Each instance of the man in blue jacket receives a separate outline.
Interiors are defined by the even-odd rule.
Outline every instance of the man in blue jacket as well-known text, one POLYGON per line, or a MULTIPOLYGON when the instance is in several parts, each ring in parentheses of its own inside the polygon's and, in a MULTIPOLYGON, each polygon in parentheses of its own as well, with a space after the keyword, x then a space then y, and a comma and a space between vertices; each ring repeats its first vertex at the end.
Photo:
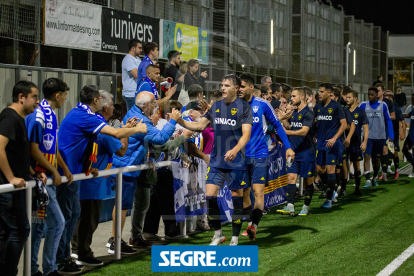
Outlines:
MULTIPOLYGON (((174 132, 176 123, 182 114, 177 110, 173 110, 170 121, 164 126, 162 130, 158 130, 150 120, 149 118, 157 111, 157 102, 154 95, 150 92, 144 91, 138 94, 136 98, 135 106, 129 110, 124 119, 125 124, 127 119, 135 117, 139 120, 143 120, 147 127, 147 134, 138 134, 134 135, 129 138, 129 145, 126 154, 122 157, 115 156, 114 159, 113 166, 117 168, 134 165, 140 165, 146 162, 148 149, 149 144, 162 145, 168 141, 174 132)), ((136 171, 123 174, 122 185, 122 230, 125 222, 127 211, 132 208, 137 181, 140 171, 136 171)), ((108 242, 110 245, 109 253, 113 253, 114 243, 115 225, 113 221, 113 230, 112 235, 108 242)), ((123 251, 121 245, 121 254, 134 254, 136 251, 123 251)))

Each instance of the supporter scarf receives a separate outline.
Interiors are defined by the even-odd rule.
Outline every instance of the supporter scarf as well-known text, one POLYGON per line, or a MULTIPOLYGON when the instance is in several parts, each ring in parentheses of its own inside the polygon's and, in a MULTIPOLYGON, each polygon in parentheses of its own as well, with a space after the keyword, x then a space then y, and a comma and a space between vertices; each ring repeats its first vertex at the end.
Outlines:
POLYGON ((143 59, 143 61, 145 60, 148 61, 152 66, 153 64, 152 60, 147 56, 149 55, 145 55, 143 59))
MULTIPOLYGON (((48 161, 50 163, 57 168, 57 164, 56 160, 57 154, 57 121, 56 116, 49 104, 46 100, 42 100, 40 104, 39 103, 39 108, 42 112, 44 116, 44 124, 45 122, 44 130, 44 134, 42 138, 42 143, 38 145, 40 150, 48 161)), ((36 162, 35 171, 40 172, 46 173, 48 171, 41 166, 38 162, 36 162)))
POLYGON ((145 81, 149 83, 151 87, 151 90, 153 91, 151 91, 155 97, 156 100, 158 100, 158 90, 156 84, 149 79, 147 75, 144 80, 145 81))
MULTIPOLYGON (((97 139, 97 135, 92 135, 85 150, 83 158, 83 171, 86 175, 87 176, 89 175, 89 171, 91 167, 92 163, 96 163, 97 161, 98 148, 97 139)), ((87 105, 80 103, 78 103, 77 108, 81 109, 79 110, 84 110, 89 113, 89 114, 94 115, 104 122, 106 122, 106 121, 103 116, 97 113, 92 112, 92 110, 87 105)))
MULTIPOLYGON (((112 168, 113 162, 113 157, 111 157, 108 159, 108 163, 106 168, 104 169, 107 170, 108 170, 112 168)), ((108 176, 104 176, 103 178, 110 177, 108 176)))

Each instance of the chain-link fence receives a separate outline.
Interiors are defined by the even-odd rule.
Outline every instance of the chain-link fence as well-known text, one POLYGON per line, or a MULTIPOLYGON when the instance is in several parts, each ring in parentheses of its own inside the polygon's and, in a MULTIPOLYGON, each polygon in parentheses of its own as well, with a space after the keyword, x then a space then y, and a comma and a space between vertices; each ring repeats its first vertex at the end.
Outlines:
MULTIPOLYGON (((306 85, 315 88, 322 82, 345 83, 345 47, 348 42, 352 43, 350 56, 349 77, 350 83, 358 91, 362 91, 374 81, 377 75, 386 75, 386 59, 387 35, 382 32, 380 28, 356 19, 352 16, 345 16, 343 11, 317 1, 303 0, 118 0, 81 0, 89 3, 195 26, 210 30, 209 64, 202 64, 200 71, 209 70, 209 78, 207 83, 219 82, 224 74, 232 72, 240 73, 245 72, 251 73, 258 84, 263 76, 270 75, 274 81, 287 83, 294 86, 306 85)), ((0 63, 34 65, 46 67, 115 72, 120 73, 123 55, 62 48, 41 45, 43 23, 43 0, 0 0, 0 63)))

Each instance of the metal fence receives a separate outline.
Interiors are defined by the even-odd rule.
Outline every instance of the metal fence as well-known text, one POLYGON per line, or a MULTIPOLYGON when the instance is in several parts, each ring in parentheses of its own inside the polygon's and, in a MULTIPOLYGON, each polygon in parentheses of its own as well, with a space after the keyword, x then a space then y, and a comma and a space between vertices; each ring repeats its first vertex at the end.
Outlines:
MULTIPOLYGON (((344 83, 345 63, 345 47, 348 42, 352 43, 352 51, 356 51, 355 76, 353 63, 350 67, 350 83, 358 91, 365 91, 378 75, 386 76, 387 56, 378 50, 386 51, 387 34, 382 33, 381 28, 349 16, 345 16, 343 11, 317 1, 305 0, 122 0, 82 0, 82 1, 131 12, 205 28, 210 30, 209 64, 201 64, 201 70, 208 70, 209 74, 206 90, 216 87, 224 74, 232 72, 247 72, 253 74, 257 84, 264 75, 270 75, 274 81, 287 83, 294 86, 307 85, 315 89, 321 82, 344 83)), ((86 51, 41 45, 43 8, 43 0, 0 0, 0 63, 18 64, 67 69, 121 73, 122 54, 86 51), (40 52, 36 58, 36 51, 40 52)), ((160 64, 165 64, 166 60, 161 60, 160 64)))

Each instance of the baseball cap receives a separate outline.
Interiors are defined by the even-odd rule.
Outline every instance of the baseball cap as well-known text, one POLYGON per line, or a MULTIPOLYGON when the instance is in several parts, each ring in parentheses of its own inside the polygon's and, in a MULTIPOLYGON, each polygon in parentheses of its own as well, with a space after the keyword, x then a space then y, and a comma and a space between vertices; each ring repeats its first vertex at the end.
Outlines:
POLYGON ((169 51, 167 56, 170 61, 172 57, 173 58, 178 55, 181 55, 182 53, 183 52, 179 52, 176 50, 173 50, 169 51))
POLYGON ((199 106, 199 102, 197 101, 191 101, 193 102, 188 103, 186 107, 186 111, 191 110, 195 110, 199 111, 202 109, 199 106))

